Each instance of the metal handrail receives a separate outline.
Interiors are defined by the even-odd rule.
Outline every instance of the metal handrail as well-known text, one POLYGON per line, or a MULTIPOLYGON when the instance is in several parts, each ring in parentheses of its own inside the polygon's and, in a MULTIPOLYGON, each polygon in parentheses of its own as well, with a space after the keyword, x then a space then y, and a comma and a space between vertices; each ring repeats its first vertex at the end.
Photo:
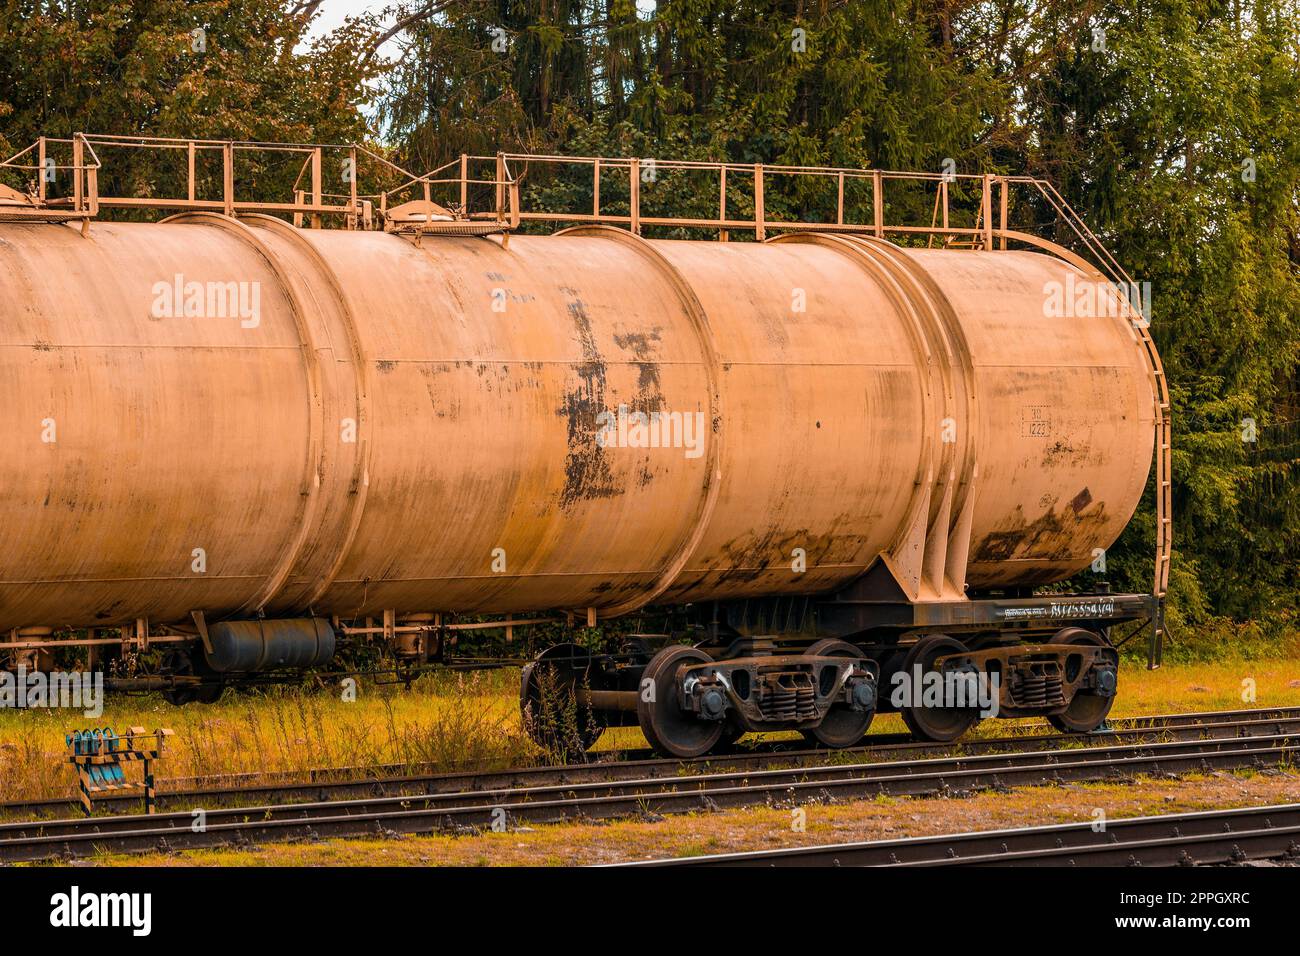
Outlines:
MULTIPOLYGON (((419 178, 415 174, 361 144, 312 144, 91 134, 77 132, 70 138, 43 137, 0 163, 0 168, 38 172, 35 209, 28 211, 29 218, 39 218, 50 211, 66 209, 85 221, 95 217, 99 208, 151 208, 167 210, 210 210, 232 215, 238 212, 293 213, 299 225, 303 214, 310 214, 312 227, 320 227, 322 215, 342 215, 349 228, 355 228, 368 213, 368 204, 382 193, 364 194, 357 187, 360 158, 365 157, 408 182, 419 178), (98 171, 104 167, 95 147, 186 151, 185 196, 137 197, 103 195, 98 190, 98 171), (293 187, 293 202, 267 202, 239 199, 236 192, 234 159, 239 152, 306 154, 293 187), (349 190, 344 203, 326 203, 321 176, 322 157, 326 150, 347 150, 350 163, 349 190), (221 199, 199 199, 195 160, 200 154, 218 151, 222 155, 221 199), (73 172, 73 196, 61 199, 48 199, 45 171, 49 169, 73 172), (50 163, 51 146, 70 146, 72 163, 50 163), (310 191, 299 188, 308 170, 312 171, 310 191), (36 162, 20 162, 35 153, 36 162)), ((342 194, 328 194, 341 199, 342 194)))

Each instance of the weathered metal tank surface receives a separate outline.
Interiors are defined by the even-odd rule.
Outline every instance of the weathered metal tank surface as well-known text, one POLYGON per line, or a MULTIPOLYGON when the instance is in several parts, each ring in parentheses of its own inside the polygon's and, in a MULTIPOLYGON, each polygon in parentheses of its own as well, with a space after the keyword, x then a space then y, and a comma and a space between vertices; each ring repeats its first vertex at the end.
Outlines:
POLYGON ((1136 508, 1151 463, 1154 405, 1150 369, 1127 317, 1059 317, 1043 307, 1048 284, 1092 280, 1063 260, 1034 252, 905 249, 874 239, 796 233, 768 243, 648 240, 601 226, 549 236, 405 238, 381 232, 295 229, 279 220, 194 213, 156 224, 96 223, 87 236, 56 224, 0 224, 0 629, 181 620, 200 609, 212 620, 234 616, 378 615, 383 612, 504 612, 594 608, 604 617, 654 602, 829 592, 883 561, 912 600, 961 600, 964 588, 1037 585, 1066 578, 1115 541, 1136 508), (158 305, 198 282, 204 308, 158 305), (220 316, 212 302, 245 303, 220 316))

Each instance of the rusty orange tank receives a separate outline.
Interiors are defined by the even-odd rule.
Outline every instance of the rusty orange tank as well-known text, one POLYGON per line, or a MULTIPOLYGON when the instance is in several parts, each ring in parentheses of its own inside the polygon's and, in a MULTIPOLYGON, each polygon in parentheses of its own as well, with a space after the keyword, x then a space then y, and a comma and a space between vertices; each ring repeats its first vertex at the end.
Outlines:
MULTIPOLYGON (((716 603, 730 635, 759 640, 743 659, 780 661, 777 615, 803 601, 798 632, 857 638, 858 652, 821 649, 815 659, 870 658, 881 682, 915 640, 939 630, 956 645, 925 659, 1022 667, 1004 647, 1019 631, 1045 645, 1067 625, 1137 619, 1134 608, 1050 607, 1030 593, 1091 566, 1127 525, 1147 484, 1160 401, 1148 339, 1123 303, 1083 320, 1056 313, 1099 275, 1065 251, 903 248, 877 235, 797 230, 760 243, 648 239, 599 223, 548 236, 401 235, 383 231, 301 229, 268 215, 187 211, 159 223, 95 223, 87 234, 49 221, 0 223, 0 380, 9 399, 0 407, 0 628, 17 648, 35 630, 259 619, 383 619, 387 628, 440 615, 570 611, 594 621, 652 606, 716 603), (862 636, 889 632, 889 654, 865 653, 862 636), (956 642, 957 632, 996 638, 956 642)), ((734 730, 764 729, 764 713, 722 700, 734 730)), ((208 648, 209 660, 265 660, 270 638, 251 653, 208 648)), ((651 741, 672 753, 692 752, 669 728, 651 741)), ((317 662, 290 639, 286 660, 317 662)))
POLYGON ((604 617, 650 603, 826 591, 850 582, 883 555, 913 598, 959 598, 964 589, 1051 583, 1082 569, 1125 528, 1147 481, 1153 429, 1149 376, 1132 325, 1120 318, 1083 324, 1043 314, 1044 286, 1082 276, 1070 265, 1037 253, 911 252, 872 240, 806 235, 762 244, 638 240, 612 228, 510 240, 444 237, 417 247, 390 234, 295 230, 269 219, 240 222, 198 215, 163 224, 97 224, 88 240, 66 227, 10 224, 0 233, 6 316, 1 328, 6 446, 0 628, 184 619, 190 612, 379 615, 384 609, 495 612, 594 607, 604 617), (247 287, 248 316, 154 316, 156 286, 224 289, 247 287), (635 447, 640 429, 617 425, 621 416, 663 414, 664 447, 635 447), (602 444, 601 414, 615 427, 602 444), (791 570, 800 548, 807 571, 791 570))

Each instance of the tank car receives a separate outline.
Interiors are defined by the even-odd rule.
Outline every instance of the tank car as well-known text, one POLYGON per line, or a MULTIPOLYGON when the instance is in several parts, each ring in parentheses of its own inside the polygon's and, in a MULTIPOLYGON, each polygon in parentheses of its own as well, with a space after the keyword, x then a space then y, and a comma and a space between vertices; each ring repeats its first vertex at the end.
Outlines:
MULTIPOLYGON (((632 637, 616 652, 589 652, 575 640, 549 648, 522 670, 521 707, 533 727, 552 687, 572 707, 583 746, 610 725, 638 725, 658 751, 691 757, 748 732, 794 730, 833 748, 859 742, 877 712, 898 711, 918 737, 953 740, 982 717, 1044 716, 1065 731, 1091 731, 1103 723, 1117 689, 1116 625, 1158 623, 1161 582, 1147 595, 1052 590, 1098 561, 1127 525, 1168 442, 1162 372, 1143 319, 1084 258, 1006 226, 1006 178, 986 177, 976 225, 940 231, 938 248, 895 243, 885 222, 778 224, 760 212, 749 220, 641 219, 596 211, 554 235, 521 235, 518 183, 498 156, 495 208, 482 215, 426 198, 378 209, 356 193, 330 206, 318 186, 283 205, 238 200, 230 173, 221 199, 136 200, 98 195, 84 137, 71 173, 82 188, 64 199, 10 189, 0 197, 0 380, 9 399, 0 408, 0 628, 7 651, 30 658, 70 644, 168 648, 168 693, 184 700, 251 673, 327 665, 344 638, 381 638, 401 661, 442 660, 454 617, 559 614, 590 625, 655 607, 687 608, 690 630, 632 637), (677 223, 727 234, 748 225, 764 241, 644 238, 648 226, 677 223), (1093 287, 1096 316, 1054 315, 1051 298, 1093 287), (162 222, 103 221, 112 206, 170 211, 162 222), (318 217, 342 211, 347 229, 306 228, 318 217), (1004 200, 998 226, 991 194, 1000 186, 1004 200)), ((1161 553, 1168 562, 1168 512, 1160 511, 1161 553)))

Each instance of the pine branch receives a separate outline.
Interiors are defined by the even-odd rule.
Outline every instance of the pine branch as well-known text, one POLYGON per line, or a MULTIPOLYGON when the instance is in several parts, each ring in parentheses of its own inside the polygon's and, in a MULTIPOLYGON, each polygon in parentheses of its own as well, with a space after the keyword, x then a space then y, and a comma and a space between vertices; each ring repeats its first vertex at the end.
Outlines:
POLYGON ((383 45, 398 34, 443 12, 453 6, 456 0, 440 0, 429 4, 423 8, 398 19, 391 27, 372 41, 366 49, 362 63, 368 63, 383 45))

